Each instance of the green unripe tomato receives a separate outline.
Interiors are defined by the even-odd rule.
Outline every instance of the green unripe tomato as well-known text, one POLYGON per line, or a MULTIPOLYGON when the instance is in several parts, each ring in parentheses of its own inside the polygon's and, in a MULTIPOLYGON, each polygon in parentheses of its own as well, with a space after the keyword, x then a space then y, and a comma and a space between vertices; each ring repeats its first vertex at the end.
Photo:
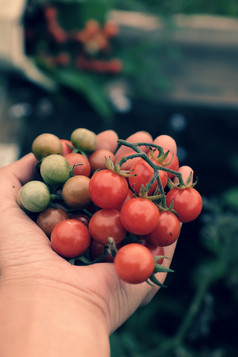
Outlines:
POLYGON ((88 152, 92 152, 96 150, 97 146, 97 137, 95 133, 87 129, 83 128, 78 128, 73 131, 71 135, 71 141, 72 143, 77 149, 82 150, 88 152))
POLYGON ((48 156, 43 159, 41 164, 40 167, 40 172, 43 179, 47 184, 53 185, 65 183, 69 178, 71 173, 71 168, 68 162, 63 156, 54 154, 48 156))
POLYGON ((30 212, 40 212, 46 209, 48 206, 50 202, 50 193, 48 187, 43 182, 34 180, 28 182, 23 186, 21 188, 19 192, 18 191, 17 202, 18 204, 21 208, 26 210, 30 212))
POLYGON ((36 158, 39 160, 52 154, 62 154, 63 150, 61 141, 56 135, 48 133, 43 133, 36 137, 32 144, 32 151, 36 158))

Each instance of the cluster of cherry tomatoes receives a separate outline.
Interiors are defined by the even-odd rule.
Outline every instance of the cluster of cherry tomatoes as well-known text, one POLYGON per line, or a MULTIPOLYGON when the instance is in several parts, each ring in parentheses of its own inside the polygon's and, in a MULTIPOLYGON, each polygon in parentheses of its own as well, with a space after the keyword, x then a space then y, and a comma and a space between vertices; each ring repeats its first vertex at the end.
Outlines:
POLYGON ((78 128, 73 131, 69 140, 59 138, 53 134, 45 133, 36 137, 32 144, 32 151, 38 161, 35 168, 35 179, 28 182, 20 189, 17 199, 19 206, 26 211, 50 239, 52 248, 56 253, 75 264, 91 264, 97 262, 113 262, 116 272, 121 279, 128 283, 138 283, 150 281, 160 284, 156 279, 155 273, 161 271, 167 272, 171 270, 163 266, 164 254, 164 247, 173 244, 179 237, 182 223, 192 221, 198 217, 202 209, 202 199, 193 182, 193 170, 187 166, 179 166, 176 141, 168 135, 161 135, 154 139, 148 132, 140 131, 123 140, 119 140, 116 131, 107 130, 98 134, 84 128, 78 128))

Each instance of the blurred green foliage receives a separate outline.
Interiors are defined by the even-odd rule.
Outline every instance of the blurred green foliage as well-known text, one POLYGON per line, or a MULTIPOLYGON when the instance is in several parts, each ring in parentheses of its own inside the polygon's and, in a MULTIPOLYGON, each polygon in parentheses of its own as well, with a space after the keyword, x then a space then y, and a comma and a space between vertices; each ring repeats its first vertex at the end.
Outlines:
POLYGON ((157 1, 151 0, 144 1, 140 0, 139 1, 135 0, 128 1, 126 0, 114 0, 115 8, 123 10, 138 11, 150 13, 154 15, 167 15, 179 13, 190 14, 209 14, 216 15, 238 17, 238 2, 234 0, 174 0, 166 1, 168 0, 161 0, 157 1))

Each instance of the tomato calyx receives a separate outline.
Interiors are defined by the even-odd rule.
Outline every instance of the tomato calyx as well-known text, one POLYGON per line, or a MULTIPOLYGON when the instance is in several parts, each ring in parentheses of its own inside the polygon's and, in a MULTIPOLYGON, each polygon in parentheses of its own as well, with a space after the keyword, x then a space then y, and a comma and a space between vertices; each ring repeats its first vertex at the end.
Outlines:
POLYGON ((155 149, 150 148, 149 155, 154 161, 161 165, 165 167, 168 166, 172 163, 174 156, 174 154, 173 153, 171 159, 167 162, 165 162, 167 158, 170 151, 171 150, 169 150, 165 152, 164 151, 158 154, 160 155, 156 156, 155 155, 155 149))
POLYGON ((168 273, 173 272, 175 271, 158 263, 155 262, 157 262, 162 258, 169 259, 169 258, 163 255, 159 255, 154 257, 155 265, 154 270, 151 276, 146 281, 149 285, 153 287, 156 285, 162 288, 163 288, 167 287, 158 280, 156 276, 157 273, 163 273, 161 272, 168 273))
MULTIPOLYGON (((105 157, 105 164, 107 168, 107 169, 121 176, 126 177, 134 176, 135 175, 131 174, 131 171, 125 170, 121 170, 121 166, 122 166, 121 161, 114 164, 110 156, 109 157, 105 157)), ((122 163, 124 163, 126 161, 125 159, 122 163)), ((129 159, 129 156, 128 157, 129 159)))
POLYGON ((170 205, 168 206, 170 207, 165 206, 165 207, 159 204, 156 204, 160 212, 170 212, 177 216, 179 219, 179 216, 177 212, 173 209, 174 205, 174 199, 173 199, 170 205))
POLYGON ((149 191, 151 188, 154 181, 154 179, 152 183, 148 183, 145 187, 142 183, 139 193, 139 197, 141 198, 145 198, 152 201, 156 201, 162 198, 163 196, 163 194, 158 194, 156 193, 160 190, 159 189, 157 184, 157 188, 154 194, 152 195, 148 195, 149 191))
POLYGON ((177 173, 177 176, 179 180, 179 182, 173 182, 169 177, 168 180, 168 185, 170 188, 171 189, 173 188, 177 188, 182 190, 188 188, 193 188, 197 185, 198 181, 198 177, 193 183, 192 179, 193 175, 192 171, 191 171, 185 183, 184 180, 183 182, 182 175, 177 173))

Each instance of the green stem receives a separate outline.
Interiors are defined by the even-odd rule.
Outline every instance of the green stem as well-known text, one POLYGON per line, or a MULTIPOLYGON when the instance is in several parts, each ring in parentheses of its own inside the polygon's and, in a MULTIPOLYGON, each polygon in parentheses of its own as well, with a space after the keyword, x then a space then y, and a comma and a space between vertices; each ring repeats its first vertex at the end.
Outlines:
MULTIPOLYGON (((131 148, 132 149, 138 153, 136 154, 129 155, 125 157, 124 157, 120 160, 120 164, 122 164, 128 160, 136 157, 140 157, 142 158, 153 168, 154 172, 158 172, 160 170, 174 175, 178 178, 180 186, 184 186, 184 182, 181 173, 178 172, 170 169, 165 166, 160 166, 155 163, 148 157, 146 153, 141 150, 140 147, 141 146, 153 147, 159 150, 160 154, 163 153, 163 148, 159 146, 154 144, 150 144, 142 142, 136 143, 130 143, 124 140, 119 139, 118 142, 119 144, 124 145, 131 148)), ((161 194, 164 195, 164 191, 162 187, 158 182, 160 189, 162 188, 161 194)), ((159 176, 158 175, 158 179, 160 180, 159 176)))

